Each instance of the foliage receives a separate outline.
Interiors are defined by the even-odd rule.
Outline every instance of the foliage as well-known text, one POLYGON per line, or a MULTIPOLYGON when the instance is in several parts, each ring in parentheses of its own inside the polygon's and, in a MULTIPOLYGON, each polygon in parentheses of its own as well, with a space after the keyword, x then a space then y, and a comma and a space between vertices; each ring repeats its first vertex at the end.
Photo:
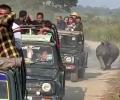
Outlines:
POLYGON ((78 2, 78 0, 51 0, 49 1, 53 2, 54 5, 60 5, 62 9, 63 9, 68 12, 72 11, 71 10, 71 7, 76 6, 78 2))
POLYGON ((76 6, 78 2, 78 0, 64 0, 64 4, 68 5, 69 7, 76 6))
POLYGON ((84 16, 83 19, 84 27, 85 35, 87 39, 102 41, 103 40, 115 41, 116 42, 120 41, 120 21, 114 17, 112 16, 110 17, 106 16, 108 17, 104 16, 96 16, 98 17, 94 16, 90 15, 91 16, 87 15, 87 18, 85 22, 84 20, 84 16))
POLYGON ((78 0, 51 0, 55 3, 53 4, 59 4, 63 6, 68 6, 69 7, 76 6, 78 2, 78 0))

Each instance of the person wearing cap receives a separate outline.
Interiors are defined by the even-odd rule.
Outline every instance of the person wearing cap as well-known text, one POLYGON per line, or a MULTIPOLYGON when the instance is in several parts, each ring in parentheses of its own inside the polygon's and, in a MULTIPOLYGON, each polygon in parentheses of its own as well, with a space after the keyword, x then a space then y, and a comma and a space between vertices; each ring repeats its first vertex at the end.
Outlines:
POLYGON ((75 25, 74 31, 79 31, 83 32, 83 26, 80 15, 76 12, 72 12, 70 15, 75 21, 76 27, 75 25))

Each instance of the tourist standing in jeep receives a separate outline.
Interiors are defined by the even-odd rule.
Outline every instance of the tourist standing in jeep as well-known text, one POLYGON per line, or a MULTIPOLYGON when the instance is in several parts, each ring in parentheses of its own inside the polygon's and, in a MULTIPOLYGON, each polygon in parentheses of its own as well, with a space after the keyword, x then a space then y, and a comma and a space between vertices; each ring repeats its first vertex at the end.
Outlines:
POLYGON ((12 30, 12 26, 14 18, 14 15, 16 14, 14 14, 9 6, 4 4, 1 4, 0 7, 0 57, 8 57, 6 58, 15 57, 19 57, 19 54, 15 46, 14 38, 12 30))
POLYGON ((33 30, 36 35, 39 31, 39 30, 42 26, 42 24, 44 20, 44 14, 42 12, 38 12, 36 15, 36 19, 32 21, 32 25, 36 26, 35 27, 35 29, 33 30))
POLYGON ((76 18, 80 15, 76 12, 72 12, 70 15, 70 17, 72 17, 75 21, 76 19, 76 18))
POLYGON ((57 29, 60 30, 65 30, 66 26, 66 25, 62 17, 63 16, 57 16, 56 21, 57 19, 57 29))
MULTIPOLYGON (((23 74, 22 71, 23 73, 22 67, 24 67, 23 65, 21 68, 21 60, 19 58, 20 56, 20 55, 15 45, 15 40, 12 28, 13 23, 14 19, 15 13, 13 13, 11 7, 5 4, 1 4, 0 7, 0 56, 1 60, 4 59, 4 62, 6 58, 8 60, 8 64, 10 62, 13 64, 9 65, 10 64, 6 65, 11 68, 12 67, 20 67, 19 70, 20 71, 17 73, 21 74, 19 73, 23 74), (20 63, 19 65, 17 59, 19 59, 19 64, 20 63)), ((20 86, 21 84, 21 90, 22 96, 24 99, 25 91, 25 84, 23 84, 24 79, 22 78, 24 77, 20 76, 21 81, 19 82, 21 82, 20 86)), ((5 65, 4 67, 6 67, 5 65)))
POLYGON ((75 31, 79 31, 83 32, 83 25, 81 19, 81 17, 79 15, 76 19, 76 26, 74 30, 75 31))
POLYGON ((44 19, 44 14, 42 12, 38 12, 36 15, 36 18, 33 22, 34 25, 38 25, 41 24, 44 19))
POLYGON ((65 30, 70 31, 74 31, 75 27, 76 27, 76 23, 74 18, 73 17, 69 17, 68 22, 68 24, 65 30))
POLYGON ((66 28, 65 30, 70 31, 78 31, 83 32, 83 25, 81 20, 81 16, 78 16, 80 15, 76 12, 72 12, 69 17, 65 17, 66 20, 63 21, 65 22, 67 27, 66 28))
POLYGON ((19 13, 19 18, 15 19, 15 23, 19 25, 21 29, 21 33, 24 34, 28 33, 28 30, 23 28, 27 28, 25 27, 29 25, 33 23, 32 22, 29 17, 26 10, 21 10, 19 13))

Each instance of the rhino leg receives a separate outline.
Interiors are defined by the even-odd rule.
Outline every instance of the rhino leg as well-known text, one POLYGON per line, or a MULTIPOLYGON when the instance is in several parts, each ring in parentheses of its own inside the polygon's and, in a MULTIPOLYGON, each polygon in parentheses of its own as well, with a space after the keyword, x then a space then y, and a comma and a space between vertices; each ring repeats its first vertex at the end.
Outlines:
POLYGON ((98 56, 98 59, 100 63, 102 71, 103 70, 107 69, 106 68, 106 66, 103 60, 103 57, 102 56, 98 56))
POLYGON ((113 62, 113 58, 112 57, 110 58, 109 59, 106 65, 107 69, 111 69, 111 65, 113 62))

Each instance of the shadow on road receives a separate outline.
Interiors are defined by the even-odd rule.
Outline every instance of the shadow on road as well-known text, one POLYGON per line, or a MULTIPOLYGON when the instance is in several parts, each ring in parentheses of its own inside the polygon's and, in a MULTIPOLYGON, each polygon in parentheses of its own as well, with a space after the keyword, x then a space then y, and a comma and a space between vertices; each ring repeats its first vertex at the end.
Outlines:
MULTIPOLYGON (((83 79, 79 79, 79 81, 87 80, 90 79, 95 78, 101 75, 103 75, 103 73, 97 72, 96 73, 90 72, 86 72, 84 78, 83 79)), ((67 76, 66 74, 66 79, 67 81, 71 81, 70 78, 70 74, 68 74, 67 76)))
POLYGON ((70 87, 66 86, 66 93, 64 98, 62 99, 65 100, 84 100, 84 98, 86 90, 79 87, 70 87))
POLYGON ((87 80, 93 78, 95 78, 103 74, 101 73, 86 73, 84 79, 82 80, 87 80))

